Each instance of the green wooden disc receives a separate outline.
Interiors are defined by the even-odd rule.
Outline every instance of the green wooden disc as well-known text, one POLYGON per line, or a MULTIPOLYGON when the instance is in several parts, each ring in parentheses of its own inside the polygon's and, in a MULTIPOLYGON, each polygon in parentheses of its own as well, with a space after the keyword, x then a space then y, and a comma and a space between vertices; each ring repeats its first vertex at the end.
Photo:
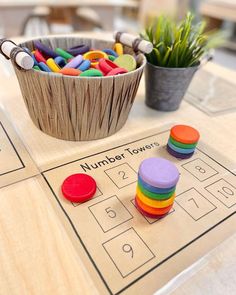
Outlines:
POLYGON ((152 199, 161 200, 165 200, 169 198, 174 194, 175 190, 176 189, 174 189, 168 193, 158 194, 160 193, 154 193, 149 191, 145 189, 139 181, 138 182, 138 186, 143 194, 148 197, 152 199))
POLYGON ((117 58, 116 57, 112 55, 108 55, 109 60, 113 61, 117 58))
POLYGON ((179 142, 175 140, 170 136, 169 139, 172 144, 178 147, 185 149, 191 149, 196 147, 197 145, 197 143, 191 144, 187 144, 179 142))
POLYGON ((125 54, 118 56, 114 61, 114 63, 118 65, 120 67, 125 69, 129 72, 135 70, 137 66, 137 63, 135 59, 132 55, 126 54, 125 54))
POLYGON ((36 65, 32 68, 38 71, 42 71, 41 70, 39 67, 39 66, 36 65))
POLYGON ((57 54, 66 59, 70 59, 75 57, 66 51, 60 48, 56 48, 55 51, 57 54))
POLYGON ((100 71, 96 69, 89 69, 85 71, 80 74, 80 76, 87 77, 99 77, 103 76, 103 73, 100 71))

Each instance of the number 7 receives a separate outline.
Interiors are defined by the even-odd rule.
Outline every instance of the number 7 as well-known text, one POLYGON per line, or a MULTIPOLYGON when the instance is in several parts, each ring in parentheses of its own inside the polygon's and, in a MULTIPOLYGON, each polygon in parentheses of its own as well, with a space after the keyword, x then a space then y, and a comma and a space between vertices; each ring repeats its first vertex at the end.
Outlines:
POLYGON ((191 201, 192 200, 198 209, 199 207, 194 198, 191 198, 187 201, 191 201))

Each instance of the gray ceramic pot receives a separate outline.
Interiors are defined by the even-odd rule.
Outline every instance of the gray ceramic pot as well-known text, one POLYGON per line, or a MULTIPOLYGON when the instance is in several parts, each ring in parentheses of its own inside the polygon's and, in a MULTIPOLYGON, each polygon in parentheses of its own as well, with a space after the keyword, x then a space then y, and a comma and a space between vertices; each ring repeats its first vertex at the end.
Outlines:
POLYGON ((164 111, 174 111, 178 109, 182 100, 191 81, 195 73, 199 66, 190 67, 186 68, 166 68, 157 66, 147 63, 145 70, 146 97, 145 101, 148 106, 157 110, 164 111))

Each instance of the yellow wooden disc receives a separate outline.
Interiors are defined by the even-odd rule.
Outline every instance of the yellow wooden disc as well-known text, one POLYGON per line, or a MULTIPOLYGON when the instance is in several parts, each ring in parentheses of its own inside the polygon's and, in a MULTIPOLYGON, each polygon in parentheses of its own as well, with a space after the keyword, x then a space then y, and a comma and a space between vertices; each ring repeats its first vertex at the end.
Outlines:
POLYGON ((138 187, 137 188, 137 195, 140 200, 145 204, 151 207, 156 208, 164 208, 169 206, 173 204, 175 197, 175 193, 168 199, 160 201, 159 200, 155 200, 151 199, 144 195, 138 187))
POLYGON ((104 52, 99 50, 92 50, 94 51, 89 51, 84 54, 83 57, 86 60, 90 60, 91 62, 91 66, 93 66, 93 67, 99 64, 99 59, 103 58, 108 59, 108 55, 104 52))
POLYGON ((124 53, 123 49, 123 45, 120 43, 115 43, 113 48, 118 55, 122 55, 124 53))
POLYGON ((55 62, 53 58, 49 58, 48 60, 47 58, 47 64, 50 69, 54 72, 59 72, 61 69, 55 62))

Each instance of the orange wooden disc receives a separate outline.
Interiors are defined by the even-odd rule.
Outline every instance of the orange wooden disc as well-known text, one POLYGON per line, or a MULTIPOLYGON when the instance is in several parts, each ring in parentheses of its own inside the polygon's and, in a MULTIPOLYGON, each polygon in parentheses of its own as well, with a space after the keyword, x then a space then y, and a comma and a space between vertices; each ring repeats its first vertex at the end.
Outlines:
POLYGON ((58 71, 60 72, 57 73, 60 73, 64 75, 75 76, 79 76, 81 73, 81 71, 77 69, 71 68, 64 68, 58 71))
POLYGON ((194 128, 190 126, 184 125, 176 125, 172 127, 170 133, 171 137, 175 140, 182 143, 190 144, 198 142, 200 135, 198 131, 194 128))
POLYGON ((172 203, 170 206, 169 206, 162 208, 154 208, 147 205, 142 202, 136 194, 136 201, 139 207, 144 211, 150 214, 155 215, 163 215, 169 212, 173 205, 172 203))

